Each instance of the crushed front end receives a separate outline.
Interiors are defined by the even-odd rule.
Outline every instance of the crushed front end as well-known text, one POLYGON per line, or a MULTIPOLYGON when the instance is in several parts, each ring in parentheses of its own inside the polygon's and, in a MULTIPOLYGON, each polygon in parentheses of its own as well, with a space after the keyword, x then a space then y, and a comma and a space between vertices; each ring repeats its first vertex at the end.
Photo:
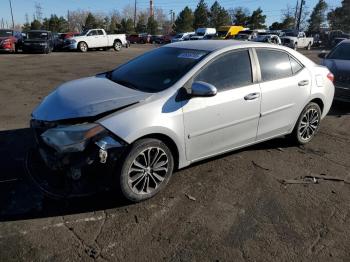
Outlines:
POLYGON ((122 140, 98 124, 86 122, 84 123, 75 123, 78 121, 65 121, 49 122, 32 119, 30 124, 36 140, 37 148, 31 151, 27 160, 27 170, 36 183, 43 190, 50 195, 56 197, 64 197, 88 195, 96 192, 96 191, 112 189, 113 174, 115 173, 116 164, 127 147, 127 143, 122 140))

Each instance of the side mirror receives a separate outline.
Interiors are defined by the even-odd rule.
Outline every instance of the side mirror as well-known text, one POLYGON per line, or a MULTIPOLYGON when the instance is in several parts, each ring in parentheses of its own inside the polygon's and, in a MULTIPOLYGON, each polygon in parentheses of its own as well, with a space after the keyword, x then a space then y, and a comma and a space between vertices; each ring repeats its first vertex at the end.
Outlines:
POLYGON ((200 81, 199 81, 192 83, 191 91, 191 95, 193 96, 204 97, 208 97, 215 96, 217 93, 217 88, 214 86, 208 83, 200 81))
POLYGON ((319 58, 324 59, 326 58, 327 54, 327 53, 323 51, 324 52, 321 52, 318 56, 319 58))

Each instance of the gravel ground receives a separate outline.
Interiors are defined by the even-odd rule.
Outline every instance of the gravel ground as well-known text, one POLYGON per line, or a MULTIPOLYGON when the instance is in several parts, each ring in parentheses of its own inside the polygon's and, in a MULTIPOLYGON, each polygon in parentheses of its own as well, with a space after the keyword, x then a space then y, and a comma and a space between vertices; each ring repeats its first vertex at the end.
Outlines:
MULTIPOLYGON (((96 51, 85 53, 53 53, 49 55, 0 55, 0 257, 1 261, 154 261, 348 261, 350 256, 350 184, 342 182, 319 179, 317 184, 299 185, 282 185, 279 179, 296 179, 305 175, 332 176, 350 180, 350 105, 336 104, 324 121, 317 137, 308 146, 296 147, 281 138, 202 162, 175 173, 167 189, 149 201, 132 205, 122 202, 111 193, 100 194, 93 197, 62 201, 48 200, 34 187, 25 174, 23 166, 25 152, 33 145, 33 139, 28 127, 31 111, 54 87, 63 82, 109 70, 150 48, 145 45, 123 49, 121 53, 96 51)), ((308 51, 306 55, 317 62, 317 51, 308 51)))

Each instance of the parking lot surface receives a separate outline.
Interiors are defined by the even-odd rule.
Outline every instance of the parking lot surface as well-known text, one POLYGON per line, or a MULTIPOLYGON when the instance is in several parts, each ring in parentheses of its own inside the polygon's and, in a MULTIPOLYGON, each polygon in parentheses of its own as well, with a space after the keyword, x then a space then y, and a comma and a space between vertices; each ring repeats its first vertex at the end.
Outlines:
MULTIPOLYGON (((289 143, 287 139, 280 138, 196 164, 175 173, 170 183, 164 191, 151 200, 137 204, 129 204, 120 200, 112 193, 100 194, 92 197, 62 201, 49 200, 38 191, 27 177, 23 167, 26 152, 33 144, 33 138, 28 126, 31 110, 59 84, 69 80, 92 75, 109 70, 150 49, 151 45, 135 45, 118 53, 113 51, 97 51, 85 53, 67 52, 38 55, 21 54, 0 56, 0 261, 162 261, 347 261, 350 256, 350 183, 350 127, 350 105, 336 103, 323 122, 319 133, 309 145, 300 147, 289 143), (283 179, 303 182, 303 184, 282 184, 283 179), (314 176, 318 179, 297 180, 305 176, 314 176)), ((307 51, 306 55, 318 63, 317 51, 307 51)))

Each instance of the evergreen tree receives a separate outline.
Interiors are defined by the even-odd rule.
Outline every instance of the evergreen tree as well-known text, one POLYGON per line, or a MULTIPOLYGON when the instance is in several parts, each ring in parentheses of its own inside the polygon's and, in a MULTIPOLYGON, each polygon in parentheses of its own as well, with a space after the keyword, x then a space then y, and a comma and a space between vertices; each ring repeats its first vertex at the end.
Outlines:
POLYGON ((265 22, 266 20, 266 15, 263 15, 263 12, 261 8, 259 7, 258 9, 254 11, 249 19, 248 23, 248 27, 251 29, 262 29, 266 28, 265 22))
POLYGON ((120 31, 123 33, 128 34, 130 34, 134 32, 134 27, 133 20, 131 18, 127 19, 123 18, 121 21, 120 27, 120 31))
POLYGON ((327 18, 329 23, 332 30, 342 30, 346 32, 350 32, 350 0, 343 0, 342 2, 342 6, 332 10, 332 11, 328 13, 327 18))
POLYGON ((155 21, 154 16, 150 16, 148 19, 147 26, 147 33, 151 34, 152 35, 156 35, 158 32, 158 24, 156 20, 155 21))
POLYGON ((215 1, 210 10, 210 26, 215 28, 217 29, 221 26, 225 25, 229 25, 231 24, 230 17, 228 13, 218 2, 219 1, 215 1))
POLYGON ((200 0, 195 11, 194 12, 194 20, 193 27, 196 31, 197 28, 205 27, 208 27, 209 23, 209 14, 207 5, 204 0, 200 0))
POLYGON ((136 27, 135 29, 137 33, 145 33, 147 30, 147 24, 146 24, 148 20, 147 21, 147 17, 146 13, 142 12, 139 16, 138 19, 138 23, 137 21, 136 27))
POLYGON ((30 28, 32 30, 40 30, 42 26, 41 22, 38 20, 34 19, 31 23, 30 28))
POLYGON ((96 28, 97 26, 96 18, 95 18, 91 12, 89 12, 86 18, 84 28, 87 29, 96 28))
POLYGON ((192 32, 193 30, 194 17, 192 11, 187 5, 180 13, 177 18, 174 25, 174 31, 176 31, 178 33, 188 32, 192 32))
POLYGON ((319 1, 314 8, 308 21, 309 25, 308 30, 308 32, 312 34, 315 33, 319 33, 322 25, 324 25, 324 24, 326 20, 325 12, 326 12, 328 6, 325 0, 319 0, 319 1))
POLYGON ((249 19, 249 15, 248 10, 245 10, 241 7, 237 7, 239 8, 231 9, 230 8, 230 12, 231 20, 234 25, 246 27, 248 23, 249 19))

